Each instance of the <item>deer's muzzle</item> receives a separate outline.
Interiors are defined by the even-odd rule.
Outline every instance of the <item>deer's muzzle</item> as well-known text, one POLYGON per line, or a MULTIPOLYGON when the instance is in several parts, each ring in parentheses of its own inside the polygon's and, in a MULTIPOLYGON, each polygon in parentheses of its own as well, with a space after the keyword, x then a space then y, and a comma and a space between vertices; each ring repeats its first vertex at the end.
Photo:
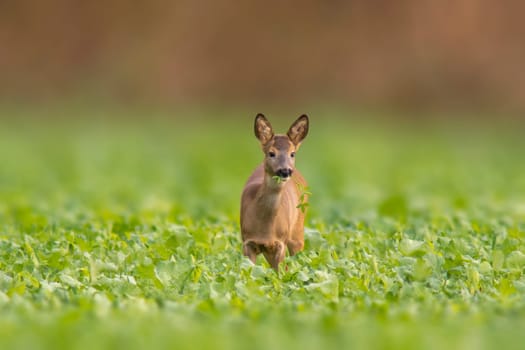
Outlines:
POLYGON ((293 170, 290 168, 282 168, 277 170, 276 175, 280 177, 281 178, 285 179, 291 177, 293 170))

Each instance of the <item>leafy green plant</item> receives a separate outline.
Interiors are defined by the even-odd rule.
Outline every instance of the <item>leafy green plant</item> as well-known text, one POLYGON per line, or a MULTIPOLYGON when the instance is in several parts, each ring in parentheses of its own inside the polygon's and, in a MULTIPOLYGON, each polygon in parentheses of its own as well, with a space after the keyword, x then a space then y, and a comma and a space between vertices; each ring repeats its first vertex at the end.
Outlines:
POLYGON ((312 194, 309 190, 308 186, 305 186, 298 182, 296 182, 296 185, 300 193, 299 200, 299 204, 296 206, 304 213, 309 205, 308 201, 307 203, 307 198, 311 196, 312 194))
POLYGON ((278 184, 280 184, 284 182, 284 180, 279 176, 276 175, 271 178, 278 184))
MULTIPOLYGON (((312 197, 305 232, 305 250, 286 260, 286 266, 279 276, 264 262, 254 265, 242 256, 238 219, 239 194, 252 166, 238 159, 254 159, 258 150, 238 145, 244 141, 217 133, 213 127, 187 123, 182 130, 166 121, 148 124, 118 124, 101 127, 94 124, 35 124, 0 128, 0 347, 8 349, 175 348, 179 349, 346 348, 519 348, 525 319, 525 185, 524 140, 519 134, 469 130, 471 134, 447 132, 446 137, 388 127, 371 129, 328 124, 307 141, 318 149, 301 169, 317 196, 312 197), (323 174, 315 170, 323 163, 323 174)), ((299 187, 302 196, 298 208, 305 210, 309 189, 299 187)), ((242 136, 244 129, 234 125, 225 129, 242 136)))
MULTIPOLYGON (((307 201, 308 196, 311 196, 312 194, 307 186, 303 186, 300 182, 295 182, 296 185, 300 193, 299 200, 297 207, 298 208, 304 213, 309 205, 307 201)), ((277 182, 276 183, 280 184, 284 181, 281 177, 277 176, 272 176, 273 180, 277 182)))

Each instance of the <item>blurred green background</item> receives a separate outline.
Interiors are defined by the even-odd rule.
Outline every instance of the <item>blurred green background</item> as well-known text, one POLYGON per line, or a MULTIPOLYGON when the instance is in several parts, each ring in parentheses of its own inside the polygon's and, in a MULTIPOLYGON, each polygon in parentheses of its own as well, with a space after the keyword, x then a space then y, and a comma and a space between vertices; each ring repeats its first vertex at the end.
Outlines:
POLYGON ((9 1, 0 1, 0 348, 142 348, 150 346, 181 349, 354 348, 518 348, 525 321, 525 155, 524 126, 525 96, 523 3, 464 0, 446 3, 427 1, 310 1, 278 3, 219 1, 9 1), (309 114, 312 128, 297 157, 297 166, 307 178, 312 194, 307 221, 305 252, 287 259, 287 268, 277 275, 260 259, 254 267, 241 256, 238 221, 240 192, 248 175, 263 158, 253 132, 253 117, 263 111, 278 131, 284 132, 301 113, 309 114))

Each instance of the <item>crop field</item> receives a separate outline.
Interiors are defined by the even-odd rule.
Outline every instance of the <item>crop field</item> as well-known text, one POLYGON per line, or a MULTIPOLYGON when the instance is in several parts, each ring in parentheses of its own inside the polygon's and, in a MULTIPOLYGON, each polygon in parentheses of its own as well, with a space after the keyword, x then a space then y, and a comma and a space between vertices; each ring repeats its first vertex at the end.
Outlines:
MULTIPOLYGON (((309 183, 312 194, 307 217, 304 252, 288 258, 277 275, 261 257, 255 266, 242 256, 239 223, 239 199, 244 182, 263 157, 252 131, 253 115, 229 117, 227 113, 194 112, 171 119, 134 115, 128 119, 125 111, 110 112, 66 111, 47 122, 42 115, 52 112, 32 110, 0 122, 0 349, 141 349, 152 348, 189 349, 372 349, 465 349, 522 348, 525 331, 525 139, 522 128, 464 123, 365 122, 366 116, 311 114, 311 131, 297 155, 297 165, 309 183)), ((300 113, 279 119, 267 113, 277 131, 284 131, 300 113)))

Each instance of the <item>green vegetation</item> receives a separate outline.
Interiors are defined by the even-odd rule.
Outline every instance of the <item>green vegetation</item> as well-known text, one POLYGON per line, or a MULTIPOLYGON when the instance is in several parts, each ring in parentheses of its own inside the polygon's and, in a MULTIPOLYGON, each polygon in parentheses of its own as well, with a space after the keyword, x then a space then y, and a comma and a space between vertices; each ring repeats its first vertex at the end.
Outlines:
POLYGON ((279 277, 261 258, 255 266, 241 256, 238 220, 238 206, 242 185, 263 156, 252 133, 252 117, 222 124, 217 114, 210 121, 164 120, 135 122, 113 121, 45 123, 36 119, 23 123, 3 122, 0 131, 0 349, 81 349, 104 348, 143 349, 152 346, 179 349, 268 349, 296 347, 304 349, 395 348, 519 348, 525 325, 525 139, 513 131, 434 126, 413 127, 364 124, 312 116, 312 129, 297 156, 297 165, 307 179, 312 194, 308 208, 305 252, 287 259, 279 277))

